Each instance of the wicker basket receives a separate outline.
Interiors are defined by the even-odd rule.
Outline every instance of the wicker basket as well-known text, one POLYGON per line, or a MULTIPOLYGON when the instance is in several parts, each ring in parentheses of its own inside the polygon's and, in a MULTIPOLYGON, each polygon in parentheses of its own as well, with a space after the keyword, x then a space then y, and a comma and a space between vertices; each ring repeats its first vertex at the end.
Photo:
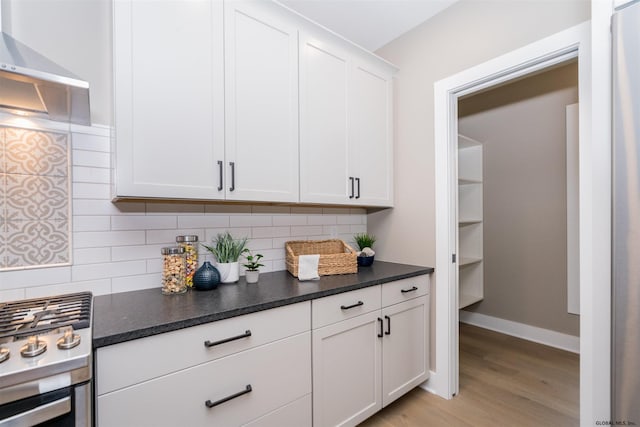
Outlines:
POLYGON ((319 254, 318 273, 320 276, 329 275, 357 273, 358 269, 356 251, 343 241, 336 239, 330 240, 324 240, 290 241, 285 243, 287 269, 293 276, 298 277, 299 255, 308 255, 319 254))

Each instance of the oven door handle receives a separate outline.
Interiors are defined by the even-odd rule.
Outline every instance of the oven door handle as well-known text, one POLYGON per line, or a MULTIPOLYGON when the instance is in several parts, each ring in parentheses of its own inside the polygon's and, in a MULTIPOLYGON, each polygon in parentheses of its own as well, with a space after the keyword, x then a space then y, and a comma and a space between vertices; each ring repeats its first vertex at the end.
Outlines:
POLYGON ((0 420, 0 427, 8 427, 32 425, 36 425, 53 419, 60 416, 71 412, 71 397, 64 397, 64 398, 42 405, 27 411, 2 420, 0 420))

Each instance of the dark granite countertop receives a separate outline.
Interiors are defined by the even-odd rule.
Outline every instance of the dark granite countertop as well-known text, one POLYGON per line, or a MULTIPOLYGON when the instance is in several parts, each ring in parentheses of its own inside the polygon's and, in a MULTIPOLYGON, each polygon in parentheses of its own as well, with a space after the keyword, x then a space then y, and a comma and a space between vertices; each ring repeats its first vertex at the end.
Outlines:
POLYGON ((261 274, 259 282, 255 284, 247 284, 242 276, 237 284, 220 284, 217 289, 209 291, 190 291, 184 294, 167 296, 162 295, 159 288, 105 295, 95 297, 93 307, 93 347, 97 348, 232 317, 309 300, 415 276, 432 273, 434 268, 376 261, 371 267, 360 267, 359 273, 343 275, 322 276, 320 280, 301 282, 286 271, 281 271, 261 274))

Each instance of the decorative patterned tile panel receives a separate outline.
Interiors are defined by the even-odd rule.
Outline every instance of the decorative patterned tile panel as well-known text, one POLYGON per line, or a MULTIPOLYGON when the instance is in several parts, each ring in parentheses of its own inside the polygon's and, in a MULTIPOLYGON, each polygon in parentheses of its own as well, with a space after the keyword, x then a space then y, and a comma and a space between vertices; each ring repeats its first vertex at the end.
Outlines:
POLYGON ((7 242, 5 255, 8 268, 57 264, 66 263, 70 261, 69 255, 68 222, 54 220, 28 221, 7 221, 7 227, 6 238, 7 242))
POLYGON ((6 172, 14 174, 44 175, 51 176, 68 176, 69 162, 67 135, 12 128, 5 128, 5 142, 6 172))
POLYGON ((70 260, 70 208, 69 139, 67 135, 62 134, 6 127, 0 127, 0 172, 0 199, 0 269, 10 269, 58 264, 68 264, 70 260))

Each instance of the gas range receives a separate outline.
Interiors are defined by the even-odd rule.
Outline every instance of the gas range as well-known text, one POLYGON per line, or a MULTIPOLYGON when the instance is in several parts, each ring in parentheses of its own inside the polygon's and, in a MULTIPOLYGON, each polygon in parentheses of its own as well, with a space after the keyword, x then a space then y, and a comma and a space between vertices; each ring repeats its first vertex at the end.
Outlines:
MULTIPOLYGON (((22 409, 15 409, 16 405, 23 407, 30 398, 43 402, 43 396, 50 394, 57 396, 61 390, 68 390, 68 396, 62 400, 57 397, 54 403, 58 402, 58 412, 70 413, 75 419, 76 410, 85 408, 72 408, 84 399, 77 396, 79 391, 87 395, 88 402, 82 405, 88 406, 90 415, 90 394, 85 390, 90 390, 90 383, 92 375, 91 334, 91 320, 92 295, 88 292, 0 303, 0 426, 13 424, 9 421, 16 417, 23 418, 22 409)), ((90 420, 85 421, 75 425, 90 425, 90 420)))

